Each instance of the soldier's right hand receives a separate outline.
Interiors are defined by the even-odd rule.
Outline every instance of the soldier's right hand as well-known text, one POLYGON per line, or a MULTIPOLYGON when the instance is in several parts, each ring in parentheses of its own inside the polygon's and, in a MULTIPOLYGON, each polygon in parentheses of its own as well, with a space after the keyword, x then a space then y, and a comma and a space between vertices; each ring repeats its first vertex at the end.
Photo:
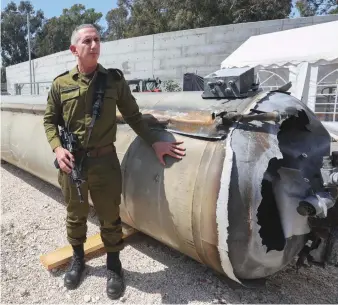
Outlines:
POLYGON ((57 147, 54 151, 56 155, 56 158, 60 167, 60 169, 67 173, 68 174, 70 173, 72 168, 73 168, 74 156, 67 150, 62 147, 57 147))

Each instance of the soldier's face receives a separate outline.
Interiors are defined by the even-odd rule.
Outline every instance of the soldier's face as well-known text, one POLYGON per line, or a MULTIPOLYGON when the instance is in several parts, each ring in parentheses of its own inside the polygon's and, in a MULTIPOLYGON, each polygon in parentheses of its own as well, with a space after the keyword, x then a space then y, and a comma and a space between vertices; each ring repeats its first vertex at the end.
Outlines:
POLYGON ((93 64, 97 63, 100 53, 100 38, 96 30, 92 28, 83 28, 78 33, 78 40, 76 44, 71 46, 71 50, 74 55, 78 57, 79 60, 86 62, 86 64, 93 64))

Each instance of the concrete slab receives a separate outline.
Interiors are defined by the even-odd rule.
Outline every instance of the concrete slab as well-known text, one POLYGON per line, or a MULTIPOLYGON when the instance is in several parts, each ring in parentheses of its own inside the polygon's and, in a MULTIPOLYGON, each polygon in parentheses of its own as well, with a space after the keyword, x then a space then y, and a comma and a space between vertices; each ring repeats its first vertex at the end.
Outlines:
POLYGON ((206 62, 206 57, 203 55, 204 56, 184 57, 172 59, 161 59, 160 67, 164 69, 170 68, 171 67, 176 68, 174 67, 189 66, 197 66, 204 65, 206 62))
POLYGON ((249 29, 224 32, 222 31, 212 31, 214 32, 208 34, 208 36, 207 43, 228 42, 243 42, 253 35, 258 35, 259 33, 259 29, 257 28, 253 28, 249 29))
POLYGON ((221 43, 217 43, 209 44, 198 46, 193 46, 183 47, 182 50, 182 57, 186 56, 207 55, 211 54, 210 55, 226 53, 232 53, 237 45, 238 44, 230 43, 223 42, 221 43))
POLYGON ((159 38, 154 41, 154 50, 164 49, 168 49, 172 47, 181 47, 188 46, 205 44, 206 42, 206 34, 192 34, 188 35, 179 37, 165 37, 159 38))
POLYGON ((182 52, 183 52, 181 47, 175 47, 177 48, 172 47, 168 49, 164 49, 160 50, 158 49, 153 51, 153 58, 155 59, 168 58, 173 58, 182 57, 182 52))

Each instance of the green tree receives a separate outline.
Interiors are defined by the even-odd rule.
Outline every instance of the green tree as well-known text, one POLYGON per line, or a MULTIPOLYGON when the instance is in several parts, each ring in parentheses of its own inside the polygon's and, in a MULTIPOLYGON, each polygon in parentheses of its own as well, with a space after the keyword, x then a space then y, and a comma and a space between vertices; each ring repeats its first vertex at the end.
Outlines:
POLYGON ((330 13, 331 14, 338 14, 338 4, 336 8, 331 10, 330 13))
POLYGON ((202 27, 214 26, 228 24, 232 23, 234 18, 233 6, 229 5, 229 1, 225 0, 221 0, 216 2, 212 0, 199 0, 195 1, 191 0, 181 2, 177 0, 174 0, 173 8, 176 8, 176 13, 174 18, 170 22, 170 28, 173 30, 181 30, 202 27))
POLYGON ((95 12, 95 9, 86 9, 84 5, 80 4, 76 4, 68 9, 64 9, 60 17, 54 17, 46 21, 43 26, 42 30, 38 33, 36 41, 36 50, 39 57, 47 55, 66 50, 69 48, 71 35, 76 26, 86 23, 93 24, 102 35, 102 27, 98 23, 102 17, 102 13, 95 12))
POLYGON ((35 49, 34 40, 36 35, 41 29, 42 23, 44 19, 44 13, 40 10, 35 12, 32 4, 28 1, 21 1, 18 6, 13 2, 9 3, 2 12, 1 17, 1 50, 2 64, 4 67, 20 63, 28 60, 28 43, 27 36, 28 32, 27 25, 27 14, 29 14, 30 26, 30 33, 32 41, 31 48, 33 51, 32 58, 35 58, 34 49, 35 49))
POLYGON ((175 18, 177 11, 175 7, 171 4, 169 0, 135 0, 131 8, 131 13, 129 23, 129 27, 128 34, 130 37, 146 35, 171 31, 170 22, 172 20, 175 18))
POLYGON ((171 31, 230 24, 244 22, 287 18, 291 12, 292 4, 290 0, 217 0, 219 1, 211 0, 119 0, 119 7, 109 13, 108 23, 113 24, 108 29, 108 36, 119 27, 115 25, 122 23, 124 27, 123 35, 118 36, 113 33, 112 36, 117 36, 121 38, 132 37, 171 31), (117 14, 117 10, 123 8, 123 14, 117 14))
POLYGON ((107 30, 104 34, 104 38, 109 41, 111 40, 115 40, 122 39, 126 37, 127 37, 128 25, 128 11, 127 7, 123 4, 123 2, 119 0, 118 3, 118 7, 109 11, 106 16, 106 19, 108 26, 107 30))
POLYGON ((112 40, 124 38, 140 36, 152 34, 169 31, 170 30, 169 23, 175 16, 174 14, 170 14, 172 7, 169 0, 118 0, 118 7, 108 12, 106 18, 108 24, 108 28, 106 32, 106 36, 107 40, 112 40))
POLYGON ((183 1, 175 0, 171 2, 178 10, 174 20, 171 23, 172 30, 177 30, 222 25, 245 22, 250 22, 286 18, 289 16, 292 6, 291 1, 287 0, 239 0, 235 1, 229 0, 220 0, 216 2, 213 0, 193 0, 183 1))
POLYGON ((299 0, 296 2, 296 6, 300 14, 300 16, 304 17, 311 16, 320 15, 333 14, 337 14, 338 12, 338 2, 335 0, 299 0))
POLYGON ((252 22, 268 20, 281 19, 288 18, 291 12, 292 6, 292 2, 289 0, 242 0, 240 1, 236 1, 233 10, 233 23, 246 22, 252 22))

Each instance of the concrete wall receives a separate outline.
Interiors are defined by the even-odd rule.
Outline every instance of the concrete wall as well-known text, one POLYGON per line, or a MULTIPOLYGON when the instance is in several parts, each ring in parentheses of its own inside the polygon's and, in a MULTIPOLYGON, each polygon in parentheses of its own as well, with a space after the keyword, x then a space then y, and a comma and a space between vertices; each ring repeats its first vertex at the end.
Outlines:
MULTIPOLYGON (((221 62, 251 36, 274 32, 326 22, 338 20, 338 15, 331 15, 302 18, 274 20, 203 28, 158 34, 102 43, 100 62, 107 68, 115 67, 121 69, 125 74, 126 79, 139 78, 158 77, 162 80, 172 79, 182 83, 183 74, 187 72, 195 72, 200 75, 204 76, 220 68, 221 62)), ((50 82, 59 74, 74 67, 76 63, 74 56, 68 50, 33 60, 33 82, 50 82)), ((29 65, 27 61, 7 68, 8 91, 14 95, 14 83, 29 83, 29 65)), ((23 85, 22 94, 30 94, 29 85, 23 85)), ((49 84, 40 84, 40 93, 48 89, 49 84)))

